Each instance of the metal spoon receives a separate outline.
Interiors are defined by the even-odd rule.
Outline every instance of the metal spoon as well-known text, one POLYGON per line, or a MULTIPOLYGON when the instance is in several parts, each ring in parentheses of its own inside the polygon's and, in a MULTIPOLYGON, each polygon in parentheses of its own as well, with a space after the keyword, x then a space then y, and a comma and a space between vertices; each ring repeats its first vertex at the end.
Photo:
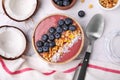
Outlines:
POLYGON ((94 42, 96 40, 101 37, 104 30, 104 18, 101 16, 103 15, 97 14, 95 15, 94 15, 88 24, 86 30, 87 37, 89 41, 89 45, 88 45, 86 54, 85 55, 81 69, 78 77, 77 80, 85 80, 85 78, 87 67, 89 62, 90 54, 91 54, 94 42))

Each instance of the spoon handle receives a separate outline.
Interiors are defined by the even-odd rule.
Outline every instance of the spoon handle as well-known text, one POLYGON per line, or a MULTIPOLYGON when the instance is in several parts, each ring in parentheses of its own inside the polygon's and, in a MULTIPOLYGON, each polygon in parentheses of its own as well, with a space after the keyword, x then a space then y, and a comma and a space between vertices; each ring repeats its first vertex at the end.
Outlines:
POLYGON ((85 78, 87 67, 89 62, 90 54, 92 53, 86 52, 83 62, 79 75, 77 80, 85 80, 85 78))

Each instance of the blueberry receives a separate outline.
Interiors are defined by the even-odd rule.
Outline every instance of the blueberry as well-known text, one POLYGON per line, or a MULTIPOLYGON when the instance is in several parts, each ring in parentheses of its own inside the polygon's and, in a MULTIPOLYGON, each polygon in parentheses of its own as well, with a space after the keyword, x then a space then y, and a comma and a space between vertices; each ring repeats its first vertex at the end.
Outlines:
POLYGON ((53 41, 49 43, 50 47, 54 47, 56 45, 54 41, 53 41))
POLYGON ((43 37, 41 38, 43 41, 47 41, 48 40, 48 36, 49 35, 45 34, 41 36, 43 37))
POLYGON ((70 5, 70 1, 63 1, 63 6, 67 6, 70 5))
POLYGON ((69 28, 69 26, 65 25, 62 26, 62 27, 64 31, 67 31, 69 28))
POLYGON ((55 38, 54 34, 49 34, 49 40, 52 41, 55 39, 55 38))
POLYGON ((64 26, 64 22, 65 23, 63 19, 61 19, 58 21, 58 25, 62 26, 63 24, 64 26))
POLYGON ((61 0, 54 0, 55 4, 56 3, 61 0))
POLYGON ((56 5, 63 6, 63 1, 61 0, 56 2, 58 4, 56 5))
POLYGON ((43 48, 42 47, 38 47, 38 51, 37 49, 38 53, 42 53, 43 52, 43 48))
POLYGON ((66 1, 72 1, 70 0, 63 0, 66 1))
POLYGON ((62 27, 57 27, 56 30, 56 32, 60 33, 64 32, 63 31, 62 27))
POLYGON ((45 47, 49 47, 49 42, 45 42, 44 45, 45 47))
POLYGON ((44 52, 48 52, 49 51, 49 47, 45 46, 43 46, 43 50, 44 52))
POLYGON ((76 27, 74 25, 70 25, 69 28, 69 30, 74 31, 76 30, 76 27))
POLYGON ((57 25, 57 27, 61 27, 63 26, 57 25))
POLYGON ((82 10, 81 9, 78 13, 78 14, 80 17, 84 17, 85 16, 85 12, 82 10))
POLYGON ((37 47, 42 47, 43 46, 43 42, 39 40, 39 41, 36 42, 37 47))
POLYGON ((51 27, 49 30, 49 33, 54 33, 56 31, 55 27, 51 27))
POLYGON ((61 34, 59 33, 55 33, 55 38, 57 39, 61 37, 61 34))
POLYGON ((66 18, 65 20, 65 24, 68 25, 72 24, 73 22, 73 20, 69 18, 66 18))

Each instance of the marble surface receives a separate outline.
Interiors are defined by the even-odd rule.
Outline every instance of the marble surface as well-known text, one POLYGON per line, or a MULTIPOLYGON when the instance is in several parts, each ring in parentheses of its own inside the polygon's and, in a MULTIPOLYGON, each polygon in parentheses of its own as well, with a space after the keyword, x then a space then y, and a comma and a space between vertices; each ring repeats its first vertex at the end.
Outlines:
MULTIPOLYGON (((26 33, 27 39, 28 41, 26 42, 30 43, 27 45, 28 49, 27 53, 25 54, 30 55, 35 53, 32 46, 31 42, 32 38, 32 34, 34 30, 34 29, 36 26, 40 21, 41 20, 45 17, 49 15, 58 13, 61 14, 65 14, 70 16, 77 20, 79 23, 83 28, 85 31, 86 26, 92 17, 94 15, 98 13, 103 15, 105 19, 105 30, 103 34, 102 38, 101 38, 95 42, 94 48, 93 51, 91 58, 92 60, 96 60, 100 61, 113 63, 119 65, 120 61, 120 58, 117 59, 119 60, 114 61, 109 58, 109 57, 113 56, 111 55, 107 52, 106 53, 106 48, 104 44, 105 44, 104 38, 109 35, 111 35, 109 34, 115 31, 120 31, 120 14, 119 16, 120 12, 120 7, 118 7, 118 8, 114 10, 108 11, 101 9, 98 5, 97 0, 85 0, 85 2, 83 3, 80 2, 80 0, 77 0, 76 4, 71 8, 67 10, 60 10, 56 8, 52 5, 51 0, 39 0, 40 4, 39 8, 36 14, 30 19, 26 21, 22 22, 17 22, 10 19, 4 14, 4 10, 3 12, 1 1, 3 0, 0 0, 0 26, 5 25, 10 25, 15 26, 19 28, 24 31, 25 35, 26 33), (81 19, 78 15, 78 11, 80 10, 84 10, 86 12, 86 16, 82 18, 81 19), (91 9, 88 8, 89 3, 90 4, 93 4, 93 8, 91 9)), ((116 59, 114 56, 112 59, 116 59)), ((120 52, 119 55, 120 57, 120 52)))

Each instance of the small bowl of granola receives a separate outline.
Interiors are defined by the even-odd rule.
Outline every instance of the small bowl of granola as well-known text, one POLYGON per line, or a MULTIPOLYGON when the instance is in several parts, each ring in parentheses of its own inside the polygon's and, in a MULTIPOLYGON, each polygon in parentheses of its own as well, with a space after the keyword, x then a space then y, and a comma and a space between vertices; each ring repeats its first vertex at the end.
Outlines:
POLYGON ((112 10, 117 8, 120 4, 120 0, 98 0, 98 3, 101 8, 105 10, 112 10))

